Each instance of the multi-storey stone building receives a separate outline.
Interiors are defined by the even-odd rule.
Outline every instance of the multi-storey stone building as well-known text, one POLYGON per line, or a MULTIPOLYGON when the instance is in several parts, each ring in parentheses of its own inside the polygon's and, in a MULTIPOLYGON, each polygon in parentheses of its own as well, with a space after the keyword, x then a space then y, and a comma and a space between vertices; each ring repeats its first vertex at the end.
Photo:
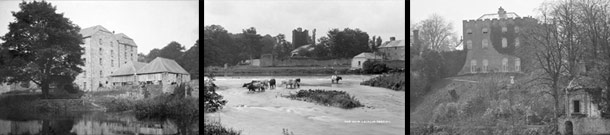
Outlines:
POLYGON ((515 51, 519 46, 523 45, 519 35, 519 33, 530 24, 535 24, 536 20, 530 17, 520 17, 514 13, 508 13, 500 7, 497 14, 486 14, 475 20, 463 20, 463 40, 467 54, 465 64, 458 74, 478 73, 499 72, 522 72, 522 62, 521 58, 516 56, 515 51))
POLYGON ((99 25, 83 29, 79 32, 83 37, 84 44, 80 45, 84 48, 84 53, 82 57, 84 61, 84 66, 82 66, 83 72, 76 77, 75 83, 82 89, 86 91, 95 91, 102 87, 111 87, 112 85, 110 78, 111 74, 122 66, 126 66, 128 62, 137 61, 137 46, 133 39, 122 33, 116 34, 99 25))

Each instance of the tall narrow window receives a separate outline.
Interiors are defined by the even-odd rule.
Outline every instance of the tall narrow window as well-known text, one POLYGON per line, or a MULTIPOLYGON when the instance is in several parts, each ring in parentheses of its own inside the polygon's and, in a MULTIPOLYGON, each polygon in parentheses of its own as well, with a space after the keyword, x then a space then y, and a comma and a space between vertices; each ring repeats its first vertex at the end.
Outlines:
POLYGON ((102 39, 99 39, 99 45, 102 45, 102 39))
POLYGON ((483 61, 483 67, 482 72, 485 73, 487 72, 488 68, 488 61, 489 60, 485 59, 483 61))
POLYGON ((520 45, 520 41, 518 37, 516 37, 515 40, 515 47, 519 47, 520 45))
POLYGON ((471 60, 471 66, 470 67, 471 73, 476 73, 476 60, 471 60))
POLYGON ((516 72, 520 72, 520 58, 516 58, 515 61, 515 70, 516 72))
POLYGON ((482 31, 483 34, 487 34, 488 33, 488 29, 487 28, 483 28, 482 31))
POLYGON ((87 88, 86 82, 83 82, 83 89, 86 90, 87 88))
POLYGON ((507 32, 507 27, 505 26, 502 27, 502 32, 505 33, 503 32, 507 32))
POLYGON ((472 42, 473 41, 469 40, 467 42, 467 49, 472 49, 472 42))
POLYGON ((573 107, 574 113, 580 113, 581 112, 580 109, 580 101, 578 100, 574 100, 573 103, 573 107))
POLYGON ((102 58, 99 58, 99 64, 102 65, 103 65, 102 58))
POLYGON ((489 41, 487 39, 483 39, 482 42, 482 48, 484 48, 484 49, 488 47, 489 41))
POLYGON ((504 36, 502 39, 502 48, 506 48, 507 46, 507 40, 504 36))
POLYGON ((103 71, 101 69, 100 71, 99 74, 100 72, 100 77, 103 77, 103 71))
POLYGON ((467 34, 470 34, 468 35, 472 34, 472 30, 470 29, 468 29, 467 32, 467 34))
POLYGON ((507 71, 508 65, 508 59, 507 58, 503 58, 502 63, 502 70, 503 72, 507 72, 508 70, 507 71))
POLYGON ((113 66, 114 64, 114 60, 111 60, 111 67, 115 67, 113 66))
POLYGON ((103 55, 103 49, 101 48, 99 48, 99 55, 103 55))
POLYGON ((519 33, 520 28, 517 26, 515 26, 514 29, 515 33, 519 33))
POLYGON ((112 59, 114 57, 114 53, 113 50, 110 50, 110 55, 112 59))

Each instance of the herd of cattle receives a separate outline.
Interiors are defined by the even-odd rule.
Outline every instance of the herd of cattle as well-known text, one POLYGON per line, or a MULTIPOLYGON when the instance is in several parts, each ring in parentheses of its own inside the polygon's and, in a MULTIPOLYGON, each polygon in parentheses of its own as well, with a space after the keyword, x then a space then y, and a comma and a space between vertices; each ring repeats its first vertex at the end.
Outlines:
MULTIPOLYGON (((275 89, 276 87, 276 80, 274 79, 270 79, 268 80, 252 80, 251 82, 243 84, 242 88, 243 87, 247 88, 250 91, 254 91, 258 90, 261 91, 265 91, 265 89, 275 89)), ((301 79, 299 78, 295 78, 297 79, 290 79, 282 81, 280 85, 284 85, 287 88, 299 88, 300 86, 301 79)))
MULTIPOLYGON (((245 83, 241 86, 245 88, 246 88, 250 91, 265 91, 265 89, 275 89, 276 87, 276 80, 274 79, 271 79, 267 80, 252 80, 251 82, 245 83)), ((281 81, 280 85, 284 85, 286 89, 287 88, 300 88, 301 79, 300 78, 296 78, 294 79, 290 79, 281 81)), ((211 82, 215 80, 216 79, 205 77, 204 78, 204 84, 210 83, 211 86, 215 87, 217 86, 211 82)), ((331 83, 338 83, 342 78, 339 76, 333 75, 331 78, 331 83)))

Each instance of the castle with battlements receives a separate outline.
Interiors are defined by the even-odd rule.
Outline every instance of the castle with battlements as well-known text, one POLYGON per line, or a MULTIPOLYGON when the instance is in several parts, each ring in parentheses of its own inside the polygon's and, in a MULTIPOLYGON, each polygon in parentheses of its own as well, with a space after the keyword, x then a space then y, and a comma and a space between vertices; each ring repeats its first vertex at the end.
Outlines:
POLYGON ((508 13, 501 7, 500 7, 498 12, 493 14, 486 14, 475 20, 463 20, 463 34, 464 48, 467 52, 466 61, 459 73, 459 75, 466 74, 481 73, 500 72, 522 72, 522 63, 521 58, 515 55, 516 48, 523 45, 519 36, 519 34, 528 24, 537 23, 536 19, 529 17, 521 17, 512 12, 508 13))

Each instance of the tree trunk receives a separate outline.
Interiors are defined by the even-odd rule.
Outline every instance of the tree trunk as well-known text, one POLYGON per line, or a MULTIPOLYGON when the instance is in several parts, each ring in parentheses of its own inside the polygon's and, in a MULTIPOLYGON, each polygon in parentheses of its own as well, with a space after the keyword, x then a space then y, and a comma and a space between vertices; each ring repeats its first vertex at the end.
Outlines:
POLYGON ((554 121, 553 121, 555 125, 554 124, 555 133, 558 133, 559 121, 558 122, 559 116, 558 118, 559 107, 559 103, 558 86, 558 79, 554 79, 553 85, 552 88, 552 92, 554 99, 554 109, 555 107, 554 116, 554 121))
POLYGON ((49 82, 47 81, 43 81, 45 80, 41 81, 41 89, 43 96, 43 98, 47 98, 49 94, 49 82))

